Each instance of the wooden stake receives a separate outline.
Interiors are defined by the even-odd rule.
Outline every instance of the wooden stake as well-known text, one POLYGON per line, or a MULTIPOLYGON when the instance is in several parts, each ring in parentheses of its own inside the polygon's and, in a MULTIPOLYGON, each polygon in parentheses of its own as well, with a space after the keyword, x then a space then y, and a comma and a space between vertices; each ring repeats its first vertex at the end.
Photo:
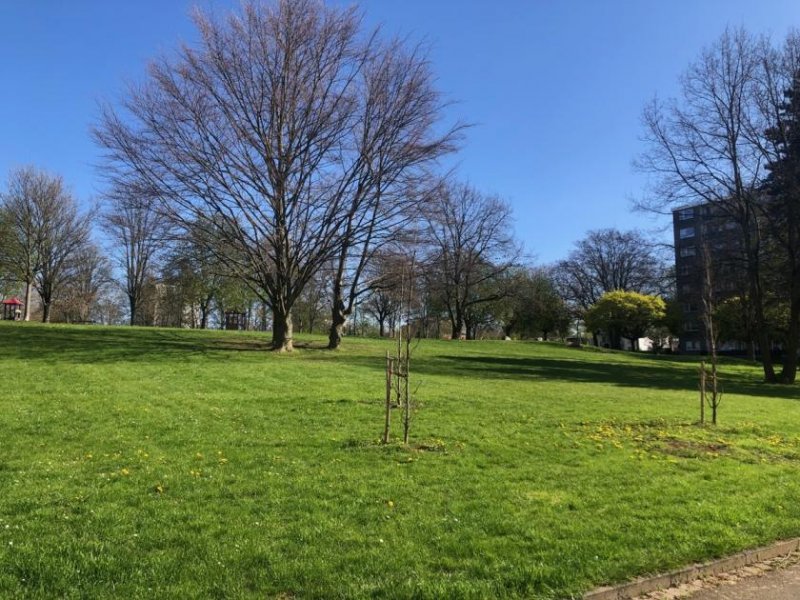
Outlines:
POLYGON ((387 444, 389 440, 390 429, 391 409, 392 385, 392 363, 388 350, 386 353, 386 386, 385 409, 385 423, 383 437, 383 443, 387 444))
POLYGON ((719 402, 719 394, 718 389, 717 382, 716 359, 712 363, 711 378, 712 376, 712 401, 711 405, 712 409, 712 424, 717 425, 717 410, 719 402))
POLYGON ((404 418, 404 444, 408 445, 411 415, 411 400, 409 391, 410 343, 410 326, 407 326, 409 330, 407 332, 405 343, 405 355, 403 356, 404 368, 404 403, 405 407, 404 418))
POLYGON ((705 403, 706 381, 706 376, 705 363, 701 361, 700 366, 700 423, 704 425, 704 411, 705 403))

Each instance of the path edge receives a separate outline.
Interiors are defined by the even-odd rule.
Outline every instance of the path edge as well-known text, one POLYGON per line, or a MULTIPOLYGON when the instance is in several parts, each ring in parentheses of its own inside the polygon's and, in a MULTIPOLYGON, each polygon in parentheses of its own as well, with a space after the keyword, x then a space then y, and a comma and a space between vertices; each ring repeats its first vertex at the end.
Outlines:
POLYGON ((611 586, 600 587, 587 593, 583 596, 584 600, 625 600, 651 592, 684 584, 698 579, 731 571, 763 561, 790 554, 800 549, 800 536, 766 546, 744 551, 728 557, 695 564, 662 574, 649 577, 643 577, 630 582, 611 586))

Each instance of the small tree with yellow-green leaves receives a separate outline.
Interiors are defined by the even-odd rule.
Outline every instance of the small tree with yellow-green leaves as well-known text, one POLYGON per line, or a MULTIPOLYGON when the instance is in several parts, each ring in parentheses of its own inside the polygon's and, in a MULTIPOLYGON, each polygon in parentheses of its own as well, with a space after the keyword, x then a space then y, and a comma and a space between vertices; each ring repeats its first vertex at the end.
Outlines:
POLYGON ((666 309, 665 302, 660 297, 632 292, 618 290, 605 293, 595 304, 586 311, 584 318, 588 329, 592 331, 606 331, 612 340, 623 338, 630 340, 632 349, 637 349, 637 343, 638 339, 645 336, 647 332, 655 323, 664 318, 666 309))

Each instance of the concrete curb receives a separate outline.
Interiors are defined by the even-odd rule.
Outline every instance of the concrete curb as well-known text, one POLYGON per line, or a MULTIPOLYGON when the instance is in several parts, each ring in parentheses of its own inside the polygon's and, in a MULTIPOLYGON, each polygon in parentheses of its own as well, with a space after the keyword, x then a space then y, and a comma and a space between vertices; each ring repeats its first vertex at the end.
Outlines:
POLYGON ((583 600, 625 600, 654 591, 676 586, 702 578, 731 571, 759 562, 771 559, 800 550, 800 538, 793 538, 764 547, 745 551, 726 558, 700 563, 652 577, 641 578, 631 582, 614 586, 601 587, 586 594, 583 600))

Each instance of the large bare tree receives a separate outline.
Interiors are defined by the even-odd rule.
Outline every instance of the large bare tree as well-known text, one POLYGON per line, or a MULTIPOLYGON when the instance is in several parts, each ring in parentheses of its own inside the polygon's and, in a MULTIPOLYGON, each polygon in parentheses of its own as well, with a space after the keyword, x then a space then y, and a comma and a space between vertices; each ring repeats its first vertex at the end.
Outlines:
POLYGON ((90 322, 95 320, 98 305, 102 304, 112 292, 113 280, 111 273, 111 264, 99 247, 91 242, 77 250, 75 255, 71 262, 71 274, 62 291, 55 306, 55 318, 60 321, 71 322, 90 322))
MULTIPOLYGON (((120 111, 105 107, 95 137, 106 151, 112 179, 137 187, 144 193, 162 199, 174 223, 206 227, 209 239, 216 238, 225 250, 219 257, 233 274, 245 280, 273 312, 273 349, 292 349, 292 307, 315 272, 341 254, 343 235, 357 227, 356 239, 364 239, 363 203, 373 201, 380 184, 375 181, 382 154, 392 149, 391 140, 373 149, 361 139, 392 137, 392 133, 375 135, 370 128, 393 120, 381 111, 397 111, 397 103, 373 97, 368 87, 383 60, 392 66, 404 56, 395 44, 381 44, 375 32, 363 33, 360 14, 354 9, 330 8, 315 0, 281 0, 274 5, 246 3, 240 13, 221 22, 198 12, 194 16, 201 37, 198 47, 183 46, 173 59, 164 58, 151 64, 146 83, 130 90, 120 111)), ((408 83, 429 81, 424 60, 410 64, 423 75, 408 74, 408 83)), ((416 135, 413 118, 396 135, 416 135)), ((425 111, 439 100, 417 98, 425 111)), ((396 142, 425 144, 432 140, 421 138, 396 142)), ((419 153, 411 152, 404 160, 417 160, 419 153)), ((386 69, 395 74, 396 65, 386 69)))
POLYGON ((29 320, 33 287, 38 292, 42 305, 42 320, 49 323, 53 300, 72 275, 77 264, 79 253, 89 245, 90 240, 92 213, 80 214, 74 199, 66 189, 61 177, 32 167, 26 167, 11 172, 7 191, 3 196, 4 209, 10 222, 10 242, 6 253, 7 259, 18 278, 25 286, 25 320, 29 320))
POLYGON ((771 354, 772 343, 764 312, 765 295, 762 269, 763 231, 760 223, 761 201, 767 171, 765 167, 769 159, 764 135, 771 122, 764 108, 766 72, 771 52, 768 40, 750 35, 743 29, 728 29, 691 64, 680 79, 680 97, 666 102, 655 100, 646 107, 643 116, 647 148, 638 161, 638 167, 653 176, 655 188, 643 204, 647 209, 662 210, 687 204, 708 203, 738 224, 746 262, 749 300, 752 304, 758 343, 761 351, 765 380, 776 381, 771 354))
POLYGON ((659 258, 657 247, 638 231, 621 231, 614 229, 589 230, 584 238, 576 242, 573 250, 566 259, 557 263, 552 272, 563 297, 579 311, 586 311, 606 293, 619 290, 652 294, 660 292, 665 280, 665 269, 659 258))
POLYGON ((2 258, 5 267, 12 276, 23 284, 25 291, 23 320, 30 320, 34 280, 40 266, 38 250, 40 236, 38 230, 37 209, 37 198, 51 197, 57 192, 54 181, 41 172, 32 167, 25 167, 10 172, 6 190, 2 196, 5 230, 2 258))
POLYGON ((434 131, 443 107, 440 95, 435 89, 433 75, 421 48, 408 50, 398 40, 385 45, 377 45, 362 70, 363 100, 360 104, 355 140, 357 152, 362 159, 341 234, 341 245, 333 263, 331 293, 332 306, 329 348, 337 348, 341 342, 341 332, 360 295, 371 287, 371 281, 362 281, 368 263, 379 249, 407 231, 406 224, 416 216, 415 206, 427 196, 417 191, 419 181, 426 176, 425 168, 441 155, 454 149, 463 125, 458 124, 442 132, 434 131))
POLYGON ((399 311, 403 302, 403 292, 408 297, 407 289, 413 284, 411 270, 413 258, 409 256, 385 248, 377 252, 367 268, 367 277, 371 284, 362 304, 363 310, 378 322, 379 334, 382 338, 386 333, 386 326, 389 325, 389 335, 393 334, 399 311))
POLYGON ((165 248, 168 230, 168 225, 153 199, 138 196, 133 191, 118 185, 107 194, 105 210, 102 215, 101 225, 113 243, 113 253, 116 261, 122 272, 122 287, 128 299, 129 321, 130 325, 141 324, 141 318, 139 311, 145 295, 147 282, 152 277, 157 260, 165 248))
POLYGON ((93 212, 80 213, 73 198, 64 188, 60 177, 52 177, 54 195, 39 197, 36 201, 36 218, 38 240, 37 251, 39 262, 39 269, 33 282, 42 303, 42 322, 50 322, 53 303, 66 285, 73 279, 79 270, 82 254, 90 246, 93 212))
MULTIPOLYGON (((203 229, 192 227, 181 237, 173 241, 171 249, 165 254, 161 280, 171 286, 182 307, 186 307, 192 316, 192 327, 208 328, 212 307, 215 303, 223 309, 220 319, 224 318, 224 290, 229 284, 226 269, 217 258, 224 250, 215 247, 215 240, 206 238, 203 229), (197 315, 196 323, 193 316, 197 315)), ((236 280, 240 285, 242 281, 236 280)))
POLYGON ((501 298, 505 293, 501 286, 487 284, 501 282, 501 276, 513 266, 520 253, 511 233, 511 210, 509 205, 496 196, 487 196, 467 184, 441 183, 425 207, 427 256, 424 267, 428 286, 438 294, 447 308, 453 339, 465 338, 469 332, 466 326, 470 311, 481 305, 501 298))

